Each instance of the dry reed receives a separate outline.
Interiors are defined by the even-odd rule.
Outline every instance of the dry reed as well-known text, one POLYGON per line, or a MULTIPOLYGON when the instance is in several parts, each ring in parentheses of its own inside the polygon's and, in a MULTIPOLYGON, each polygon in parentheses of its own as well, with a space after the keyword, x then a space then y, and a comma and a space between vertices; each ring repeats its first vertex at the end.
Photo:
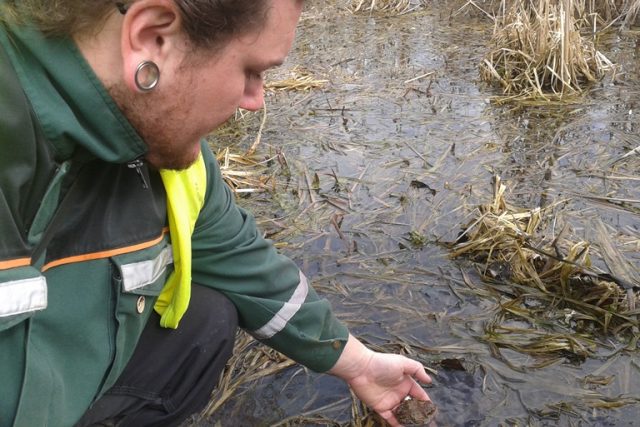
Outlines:
MULTIPOLYGON (((585 20, 591 24, 590 28, 597 31, 613 26, 621 26, 622 30, 636 23, 636 19, 640 8, 640 0, 573 0, 575 18, 585 20)), ((463 6, 459 8, 458 12, 465 10, 471 10, 480 11, 482 15, 495 20, 496 15, 504 14, 505 10, 513 7, 514 3, 521 0, 466 0, 463 6)))
POLYGON ((485 81, 499 84, 508 99, 533 100, 556 100, 582 92, 585 86, 598 80, 614 66, 603 54, 596 50, 593 41, 581 35, 581 30, 587 22, 582 19, 576 19, 577 4, 572 0, 550 1, 516 0, 508 8, 503 0, 502 5, 503 15, 495 19, 494 33, 491 43, 494 47, 485 57, 480 68, 481 78, 485 81))
POLYGON ((327 84, 328 80, 316 78, 309 70, 301 66, 294 66, 289 73, 289 77, 281 80, 271 81, 265 83, 265 90, 268 91, 310 91, 309 90, 321 88, 327 84))
MULTIPOLYGON (((607 274, 597 269, 591 264, 590 243, 585 241, 573 242, 564 237, 566 228, 550 241, 540 232, 550 208, 529 210, 516 208, 505 202, 506 187, 496 176, 493 203, 479 206, 476 211, 476 219, 466 227, 453 246, 451 256, 456 257, 466 256, 476 262, 480 274, 501 299, 498 318, 487 327, 485 339, 490 343, 502 348, 507 347, 535 356, 554 354, 572 354, 576 357, 584 357, 593 350, 595 337, 605 334, 624 339, 637 339, 639 324, 635 304, 639 297, 637 290, 640 284, 636 278, 619 279, 617 270, 607 274), (523 328, 519 322, 529 323, 529 327, 523 328), (559 327, 564 332, 556 332, 559 327)), ((612 250, 610 245, 601 244, 601 251, 612 250)))
POLYGON ((236 398, 244 385, 254 382, 261 378, 270 376, 294 365, 295 362, 278 352, 257 342, 247 333, 240 331, 237 335, 234 351, 232 356, 227 363, 226 367, 208 405, 199 415, 200 420, 208 418, 227 402, 230 398, 236 398))
POLYGON ((267 191, 271 188, 270 183, 273 177, 268 172, 265 165, 267 161, 259 161, 255 155, 244 153, 231 153, 229 146, 217 153, 217 157, 223 178, 229 187, 236 193, 251 193, 267 191))
POLYGON ((349 10, 355 13, 370 12, 381 12, 393 14, 404 14, 415 10, 421 7, 421 2, 417 2, 410 0, 351 0, 349 7, 349 10))
POLYGON ((635 23, 640 7, 640 0, 582 0, 576 2, 577 13, 581 16, 585 17, 589 17, 595 26, 599 23, 605 27, 611 26, 617 24, 621 24, 622 29, 627 28, 635 23))
POLYGON ((261 125, 249 148, 245 149, 238 147, 237 141, 247 139, 252 132, 248 130, 248 115, 240 112, 212 134, 209 138, 210 144, 216 155, 217 160, 220 166, 222 177, 230 188, 236 193, 252 193, 270 190, 272 183, 272 176, 267 165, 271 159, 260 158, 255 152, 259 144, 263 125, 266 115, 266 110, 263 110, 261 125), (234 141, 227 145, 226 141, 234 141))
MULTIPOLYGON (((231 146, 216 147, 212 140, 221 139, 234 141, 245 138, 249 132, 247 128, 248 117, 256 116, 239 109, 234 117, 211 135, 213 148, 220 166, 222 175, 225 181, 235 193, 252 193, 273 190, 274 181, 273 175, 269 173, 267 166, 274 158, 261 159, 255 154, 261 142, 262 134, 267 118, 267 110, 266 103, 261 112, 261 120, 253 141, 248 149, 243 151, 237 150, 233 152, 231 146)), ((315 78, 311 72, 300 66, 294 66, 289 72, 289 78, 267 82, 264 87, 264 91, 307 91, 323 87, 329 80, 315 78)))

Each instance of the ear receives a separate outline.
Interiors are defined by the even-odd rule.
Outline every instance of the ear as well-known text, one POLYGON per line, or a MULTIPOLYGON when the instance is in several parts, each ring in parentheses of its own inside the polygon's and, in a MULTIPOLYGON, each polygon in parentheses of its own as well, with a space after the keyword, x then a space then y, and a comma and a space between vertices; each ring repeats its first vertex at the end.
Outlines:
POLYGON ((135 72, 140 63, 147 60, 153 61, 159 68, 162 76, 163 69, 173 62, 180 61, 184 53, 185 36, 182 31, 182 24, 179 12, 173 0, 139 0, 131 3, 124 16, 121 35, 121 46, 124 82, 133 91, 138 91, 135 82, 135 72))

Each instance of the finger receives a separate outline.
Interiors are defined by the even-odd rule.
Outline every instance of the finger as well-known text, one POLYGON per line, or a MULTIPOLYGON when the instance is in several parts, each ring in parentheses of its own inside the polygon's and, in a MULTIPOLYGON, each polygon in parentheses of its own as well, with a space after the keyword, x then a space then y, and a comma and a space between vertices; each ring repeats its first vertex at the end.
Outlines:
POLYGON ((396 418, 393 412, 389 410, 387 411, 379 412, 379 415, 392 427, 401 427, 401 425, 396 418))
POLYGON ((416 382, 414 380, 410 390, 409 391, 408 395, 415 399, 424 401, 426 400, 430 401, 431 400, 426 391, 416 382))
POLYGON ((424 366, 420 363, 416 361, 409 359, 411 363, 407 365, 407 369, 405 369, 405 373, 410 375, 422 383, 431 384, 432 380, 430 376, 426 372, 424 366))

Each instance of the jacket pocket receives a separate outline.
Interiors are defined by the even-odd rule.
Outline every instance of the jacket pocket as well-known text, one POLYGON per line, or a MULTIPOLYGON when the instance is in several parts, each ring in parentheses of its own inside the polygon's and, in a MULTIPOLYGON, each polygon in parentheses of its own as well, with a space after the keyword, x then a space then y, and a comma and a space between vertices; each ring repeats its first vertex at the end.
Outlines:
POLYGON ((153 310, 154 304, 162 290, 169 275, 173 270, 173 260, 171 246, 165 240, 160 244, 144 250, 116 256, 111 258, 112 272, 112 281, 115 288, 116 299, 115 310, 116 329, 115 340, 115 354, 110 371, 102 387, 101 394, 113 385, 124 368, 134 351, 139 338, 153 310))
POLYGON ((167 274, 168 267, 173 261, 171 246, 165 243, 155 250, 151 250, 152 259, 147 259, 143 256, 143 260, 137 260, 142 254, 133 257, 129 254, 118 256, 112 259, 115 265, 121 286, 121 291, 126 294, 158 296, 163 288, 167 274))
POLYGON ((47 283, 45 277, 42 276, 38 270, 30 266, 0 270, 0 331, 6 330, 22 322, 30 317, 38 311, 45 309, 47 306, 47 283))

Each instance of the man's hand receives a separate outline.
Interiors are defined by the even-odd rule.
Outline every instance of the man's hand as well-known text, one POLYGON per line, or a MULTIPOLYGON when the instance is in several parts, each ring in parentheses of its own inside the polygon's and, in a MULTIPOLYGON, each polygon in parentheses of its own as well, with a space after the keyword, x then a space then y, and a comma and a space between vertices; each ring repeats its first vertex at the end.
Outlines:
POLYGON ((407 395, 419 400, 431 400, 417 381, 424 383, 431 383, 431 379, 427 374, 421 363, 400 355, 377 353, 367 348, 354 337, 350 335, 344 350, 336 365, 328 372, 343 379, 347 382, 359 399, 375 411, 393 427, 401 426, 392 411, 401 403, 407 395))

